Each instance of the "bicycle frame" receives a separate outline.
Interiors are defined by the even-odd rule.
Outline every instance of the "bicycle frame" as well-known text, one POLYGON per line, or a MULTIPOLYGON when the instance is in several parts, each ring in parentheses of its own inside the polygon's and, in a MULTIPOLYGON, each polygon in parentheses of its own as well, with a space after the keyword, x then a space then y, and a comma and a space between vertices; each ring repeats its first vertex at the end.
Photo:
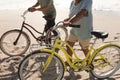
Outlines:
POLYGON ((34 27, 25 22, 25 17, 21 27, 20 32, 14 43, 15 46, 17 44, 17 42, 19 40, 20 36, 22 34, 24 28, 29 31, 30 33, 36 40, 39 40, 29 28, 30 28, 35 31, 37 33, 41 35, 44 35, 44 31, 42 32, 37 31, 34 27), (28 28, 28 27, 30 27, 28 28))
MULTIPOLYGON (((55 55, 55 56, 59 57, 59 60, 60 58, 63 63, 65 67, 65 64, 63 58, 54 50, 57 49, 58 49, 62 51, 63 52, 66 59, 69 65, 76 70, 88 70, 88 71, 93 69, 88 65, 90 65, 92 60, 96 54, 98 54, 99 55, 101 60, 105 60, 109 65, 109 62, 105 59, 104 58, 100 53, 97 53, 103 46, 107 46, 111 44, 106 44, 99 47, 100 48, 95 48, 93 47, 95 46, 91 45, 88 53, 86 57, 84 58, 86 59, 82 59, 78 58, 73 48, 65 41, 59 40, 61 39, 56 39, 55 43, 50 51, 50 49, 42 49, 39 51, 43 51, 51 53, 51 54, 48 58, 48 60, 47 60, 43 69, 43 72, 46 70, 49 65, 51 61, 53 56, 55 55), (64 48, 59 44, 63 44, 69 47, 72 52, 74 57, 71 57, 67 52, 65 49, 66 48, 64 48), (74 63, 79 63, 82 65, 77 65, 74 63), (86 64, 87 60, 88 62, 86 66, 86 64), (70 60, 71 58, 72 62, 70 60), (87 66, 89 67, 84 67, 87 66), (90 59, 89 57, 90 55, 90 59)), ((65 69, 66 71, 66 66, 65 69)))

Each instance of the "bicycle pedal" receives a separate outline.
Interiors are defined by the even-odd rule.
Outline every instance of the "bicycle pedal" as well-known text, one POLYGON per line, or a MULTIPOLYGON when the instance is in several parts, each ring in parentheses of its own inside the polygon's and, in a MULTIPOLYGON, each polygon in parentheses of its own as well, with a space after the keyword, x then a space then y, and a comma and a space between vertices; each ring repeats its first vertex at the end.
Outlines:
POLYGON ((87 72, 90 72, 90 70, 94 69, 93 66, 94 65, 87 65, 85 68, 86 73, 87 72))

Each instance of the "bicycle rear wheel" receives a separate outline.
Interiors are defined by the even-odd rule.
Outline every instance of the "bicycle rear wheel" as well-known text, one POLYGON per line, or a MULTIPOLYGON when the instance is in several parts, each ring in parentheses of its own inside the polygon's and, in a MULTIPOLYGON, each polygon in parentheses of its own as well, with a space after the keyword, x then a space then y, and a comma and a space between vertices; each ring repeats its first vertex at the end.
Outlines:
POLYGON ((54 44, 56 39, 58 38, 64 41, 67 40, 68 36, 68 32, 66 28, 62 27, 59 27, 55 30, 51 31, 51 30, 47 32, 46 36, 47 36, 45 40, 46 43, 50 45, 53 45, 54 44), (54 34, 56 31, 56 35, 54 34))
POLYGON ((42 73, 42 70, 45 65, 46 62, 48 58, 51 54, 46 52, 42 52, 38 50, 39 51, 35 51, 31 54, 25 57, 21 63, 19 67, 18 73, 19 75, 20 80, 35 80, 33 79, 38 80, 61 80, 64 74, 64 69, 63 64, 60 59, 56 56, 54 56, 53 55, 52 60, 49 65, 45 71, 45 72, 42 73))
POLYGON ((29 47, 30 43, 30 39, 28 35, 24 32, 22 32, 20 37, 17 43, 18 44, 14 44, 14 43, 20 32, 20 30, 11 30, 9 31, 8 31, 1 36, 0 46, 2 51, 7 55, 10 56, 17 56, 21 55, 25 53, 29 47))
POLYGON ((94 57, 92 61, 93 67, 94 68, 91 72, 95 77, 103 79, 101 78, 107 78, 114 74, 120 67, 120 47, 116 45, 112 44, 107 44, 109 45, 104 45, 103 47, 99 49, 97 53, 94 57))
POLYGON ((57 31, 59 34, 59 38, 64 41, 67 40, 68 36, 68 32, 66 28, 60 27, 56 29, 58 30, 57 31))

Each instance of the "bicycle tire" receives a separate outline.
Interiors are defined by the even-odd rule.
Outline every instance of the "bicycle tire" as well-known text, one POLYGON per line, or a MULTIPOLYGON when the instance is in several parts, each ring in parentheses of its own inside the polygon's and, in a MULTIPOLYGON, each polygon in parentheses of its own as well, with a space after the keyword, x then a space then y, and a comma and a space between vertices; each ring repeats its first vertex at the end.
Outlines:
POLYGON ((68 30, 67 29, 63 27, 59 27, 58 29, 57 27, 57 30, 59 34, 59 38, 64 41, 67 40, 68 36, 68 30))
POLYGON ((49 45, 53 45, 54 44, 56 39, 58 38, 62 40, 62 41, 66 41, 68 37, 68 30, 66 28, 62 27, 59 27, 55 30, 51 31, 53 32, 49 31, 47 32, 46 36, 47 36, 45 40, 45 42, 49 45), (54 31, 58 34, 56 35, 54 35, 54 31))
POLYGON ((109 77, 113 75, 120 67, 120 46, 113 44, 110 44, 102 46, 102 48, 98 50, 96 55, 94 57, 92 61, 93 68, 94 68, 91 72, 91 74, 97 78, 102 79, 108 78, 109 77), (99 58, 101 57, 97 55, 99 54, 99 53, 103 56, 105 60, 103 60, 99 58), (106 64, 105 59, 106 60, 110 62, 109 64, 106 64), (97 63, 98 61, 98 65, 97 63))
POLYGON ((6 32, 1 36, 0 45, 1 49, 4 53, 5 54, 9 56, 19 56, 25 53, 28 49, 30 45, 30 39, 28 35, 24 32, 22 32, 17 44, 15 45, 14 46, 14 41, 15 41, 20 32, 20 30, 14 29, 16 30, 11 30, 6 32))
POLYGON ((33 79, 40 80, 61 80, 63 77, 64 73, 64 69, 63 64, 60 59, 56 56, 53 56, 52 60, 49 65, 45 72, 43 73, 41 73, 41 71, 43 67, 45 64, 44 64, 48 58, 48 56, 52 55, 48 52, 40 51, 41 50, 37 50, 28 55, 22 60, 24 61, 21 61, 18 71, 18 73, 20 80, 35 80, 33 79))

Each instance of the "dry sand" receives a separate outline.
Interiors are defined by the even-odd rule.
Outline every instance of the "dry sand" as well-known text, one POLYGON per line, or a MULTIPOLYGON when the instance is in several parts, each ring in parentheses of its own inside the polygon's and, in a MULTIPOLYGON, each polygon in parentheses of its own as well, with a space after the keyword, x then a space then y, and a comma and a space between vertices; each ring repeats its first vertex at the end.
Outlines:
MULTIPOLYGON (((94 30, 97 30, 109 32, 111 38, 116 33, 118 33, 119 32, 120 34, 120 12, 116 11, 93 11, 93 18, 94 30)), ((23 20, 21 16, 24 11, 24 9, 20 10, 0 10, 0 36, 5 32, 12 29, 19 28, 20 28, 21 25, 23 20)), ((27 22, 34 26, 36 26, 35 28, 38 30, 42 31, 44 27, 43 27, 45 22, 43 18, 40 16, 43 16, 42 13, 38 12, 33 12, 35 13, 29 13, 25 16, 27 17, 27 22)), ((68 15, 68 10, 64 9, 58 9, 57 12, 57 17, 56 22, 58 22, 65 19, 68 15)), ((89 78, 89 77, 88 73, 87 73, 83 71, 82 72, 78 72, 74 74, 78 74, 80 75, 78 80, 88 80, 89 78)), ((110 77, 113 78, 108 80, 120 80, 120 72, 118 71, 117 73, 110 77)), ((13 77, 14 76, 5 77, 3 75, 3 78, 0 78, 0 80, 16 80, 15 76, 13 77), (13 79, 14 77, 15 79, 13 79)), ((2 51, 0 51, 0 63, 1 65, 1 61, 6 57, 2 51)), ((68 73, 64 74, 67 75, 68 75, 68 73)), ((35 41, 31 42, 34 43, 34 42, 35 41)))

